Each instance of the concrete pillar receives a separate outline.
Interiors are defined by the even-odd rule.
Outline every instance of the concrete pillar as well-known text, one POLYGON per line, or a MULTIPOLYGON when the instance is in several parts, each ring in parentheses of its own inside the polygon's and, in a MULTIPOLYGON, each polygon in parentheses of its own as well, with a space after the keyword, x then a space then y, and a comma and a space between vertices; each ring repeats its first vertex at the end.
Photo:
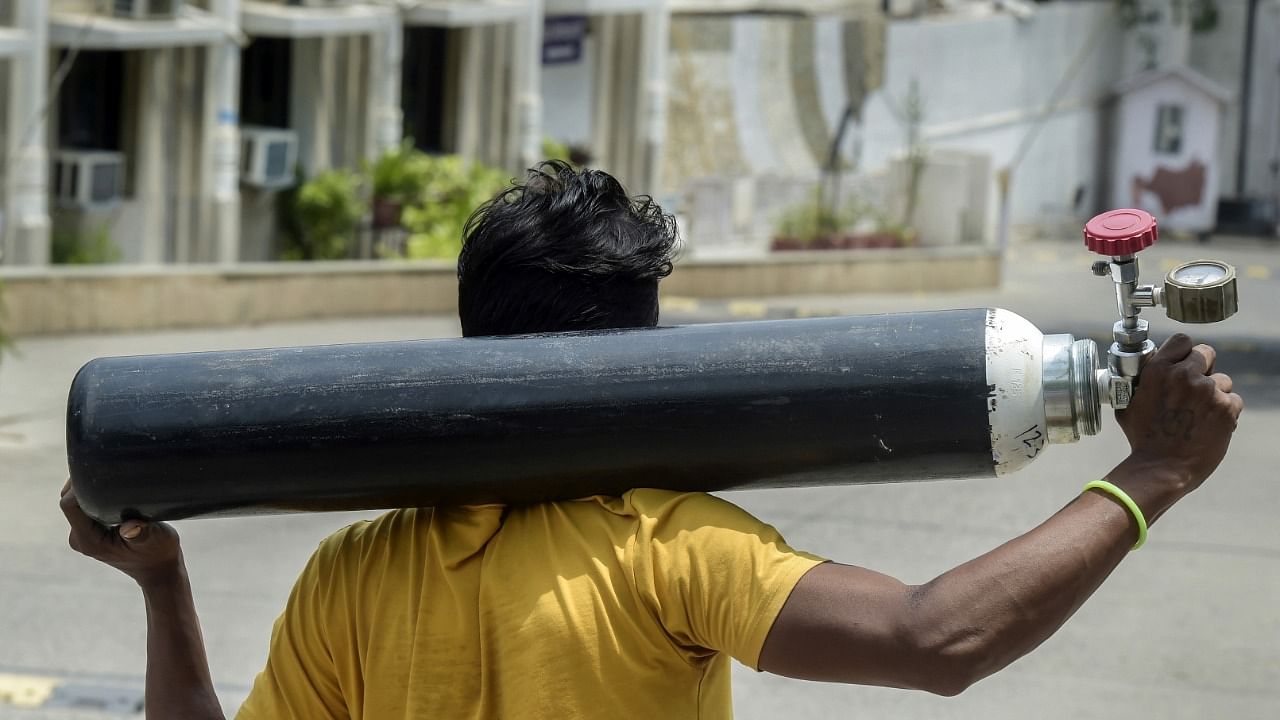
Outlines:
POLYGON ((401 92, 404 30, 401 16, 397 13, 392 17, 383 33, 374 35, 371 39, 371 54, 369 87, 372 96, 368 105, 372 109, 370 155, 375 157, 400 145, 403 135, 403 113, 401 105, 401 92))
POLYGON ((642 134, 643 117, 640 103, 645 90, 641 79, 644 59, 639 35, 643 27, 642 16, 628 13, 618 18, 619 32, 612 50, 615 54, 614 72, 610 90, 611 98, 607 123, 611 133, 608 170, 631 191, 635 193, 642 174, 638 159, 638 147, 642 134))
POLYGON ((489 71, 486 80, 486 93, 485 117, 486 137, 480 159, 486 164, 498 167, 508 167, 512 159, 520 156, 520 148, 516 144, 521 136, 516 136, 509 126, 514 123, 503 124, 509 110, 500 99, 507 86, 508 73, 520 73, 519 62, 511 63, 509 44, 515 29, 507 25, 494 25, 489 28, 490 44, 490 56, 487 61, 489 71))
POLYGON ((645 13, 643 29, 644 55, 643 93, 642 106, 644 110, 642 134, 643 149, 641 155, 643 166, 640 171, 642 186, 632 190, 658 196, 662 194, 663 171, 662 162, 666 142, 668 85, 667 80, 670 32, 670 11, 666 1, 662 0, 653 8, 645 13))
MULTIPOLYGON (((202 166, 202 206, 210 208, 212 230, 210 251, 200 253, 202 259, 210 257, 220 263, 234 263, 240 259, 240 239, 241 203, 239 183, 240 149, 239 90, 241 50, 230 34, 226 40, 208 48, 210 61, 205 66, 206 89, 204 109, 204 152, 202 166)), ((239 28, 240 0, 210 0, 210 11, 232 31, 239 28)))
POLYGON ((136 194, 141 210, 140 234, 141 262, 145 264, 165 263, 167 242, 166 224, 169 184, 169 158, 165 142, 173 108, 171 93, 174 56, 174 48, 161 48, 142 51, 140 107, 137 126, 136 194))
POLYGON ((540 159, 542 138, 541 117, 541 78, 543 35, 545 18, 544 0, 529 0, 527 13, 517 26, 517 43, 514 67, 516 76, 514 80, 516 113, 516 128, 515 160, 521 169, 530 167, 540 159))
POLYGON ((615 162, 612 139, 614 135, 612 108, 613 104, 615 65, 619 18, 613 15, 595 17, 594 69, 591 93, 591 123, 592 131, 591 148, 597 167, 609 168, 615 162))
POLYGON ((481 82, 484 59, 484 38, 483 28, 470 27, 462 30, 461 79, 459 86, 456 128, 455 151, 464 157, 478 159, 480 151, 480 135, 479 131, 480 115, 481 82))
POLYGON ((295 39, 291 84, 290 125, 299 135, 299 161, 307 176, 311 177, 332 167, 332 124, 335 75, 335 39, 330 37, 295 39))
POLYGON ((8 122, 8 146, 5 150, 9 160, 8 184, 5 189, 7 214, 2 238, 0 264, 46 265, 50 260, 50 223, 48 207, 49 160, 47 148, 47 125, 42 114, 48 100, 46 89, 49 77, 48 60, 48 8, 45 0, 17 0, 13 13, 15 26, 27 33, 31 46, 25 54, 12 58, 8 122))
POLYGON ((174 109, 178 119, 176 151, 170 154, 178 161, 177 177, 175 181, 176 197, 173 226, 175 234, 173 262, 178 263, 190 263, 195 258, 197 227, 192 220, 198 196, 199 171, 197 163, 202 155, 198 141, 198 130, 203 121, 197 109, 201 106, 196 97, 196 89, 199 81, 196 76, 197 47, 186 46, 176 50, 179 104, 174 109))
POLYGON ((313 91, 313 97, 315 118, 312 135, 311 156, 312 164, 309 170, 313 174, 333 168, 333 158, 332 154, 334 105, 333 98, 336 80, 335 58, 336 54, 336 39, 329 36, 322 36, 315 41, 318 45, 318 69, 319 81, 313 91))

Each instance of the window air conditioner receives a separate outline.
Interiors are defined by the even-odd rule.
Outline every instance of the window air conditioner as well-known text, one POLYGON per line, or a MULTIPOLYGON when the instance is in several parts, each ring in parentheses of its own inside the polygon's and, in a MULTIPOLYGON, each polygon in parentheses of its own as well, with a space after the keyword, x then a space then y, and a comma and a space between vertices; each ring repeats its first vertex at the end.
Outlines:
POLYGON ((53 186, 58 206, 83 209, 108 209, 119 203, 124 194, 125 168, 125 157, 123 153, 108 151, 60 150, 55 155, 53 186))
POLYGON ((179 15, 185 0, 104 0, 104 5, 114 16, 140 20, 170 19, 179 15))
POLYGON ((245 126, 241 130, 241 179, 244 184, 267 189, 281 189, 295 185, 295 169, 298 145, 297 133, 287 129, 245 126))

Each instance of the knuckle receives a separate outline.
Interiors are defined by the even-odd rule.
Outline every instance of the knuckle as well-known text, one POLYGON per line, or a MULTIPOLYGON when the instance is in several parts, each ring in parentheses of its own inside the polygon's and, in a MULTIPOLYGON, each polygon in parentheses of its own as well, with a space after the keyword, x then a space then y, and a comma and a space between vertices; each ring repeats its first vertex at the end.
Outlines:
POLYGON ((1192 364, 1188 363, 1182 363, 1177 366, 1177 370, 1183 379, 1192 384, 1199 384, 1201 380, 1207 379, 1203 372, 1192 364))

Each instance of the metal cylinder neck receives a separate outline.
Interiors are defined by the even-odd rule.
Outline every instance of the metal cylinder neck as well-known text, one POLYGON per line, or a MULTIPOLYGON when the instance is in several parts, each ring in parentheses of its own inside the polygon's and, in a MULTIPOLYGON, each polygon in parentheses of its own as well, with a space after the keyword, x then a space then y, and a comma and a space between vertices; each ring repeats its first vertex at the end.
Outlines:
POLYGON ((1101 424, 1101 402, 1096 381, 1097 371, 1100 367, 1097 345, 1091 340, 1076 340, 1069 334, 1045 335, 1043 349, 1043 382, 1044 402, 1049 442, 1055 444, 1074 443, 1083 435, 1093 435, 1099 432, 1101 424))

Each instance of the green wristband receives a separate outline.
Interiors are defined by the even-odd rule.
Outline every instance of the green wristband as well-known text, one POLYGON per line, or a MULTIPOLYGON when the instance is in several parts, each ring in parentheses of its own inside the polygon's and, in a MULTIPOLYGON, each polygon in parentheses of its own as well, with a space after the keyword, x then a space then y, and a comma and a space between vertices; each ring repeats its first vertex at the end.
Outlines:
POLYGON ((1138 525, 1138 539, 1130 550, 1136 550, 1143 546, 1147 538, 1148 530, 1147 522, 1143 513, 1134 500, 1125 492, 1115 485, 1104 480, 1095 480, 1085 485, 1083 492, 1095 489, 1101 490, 1109 494, 1121 502, 1132 514, 1138 525))

